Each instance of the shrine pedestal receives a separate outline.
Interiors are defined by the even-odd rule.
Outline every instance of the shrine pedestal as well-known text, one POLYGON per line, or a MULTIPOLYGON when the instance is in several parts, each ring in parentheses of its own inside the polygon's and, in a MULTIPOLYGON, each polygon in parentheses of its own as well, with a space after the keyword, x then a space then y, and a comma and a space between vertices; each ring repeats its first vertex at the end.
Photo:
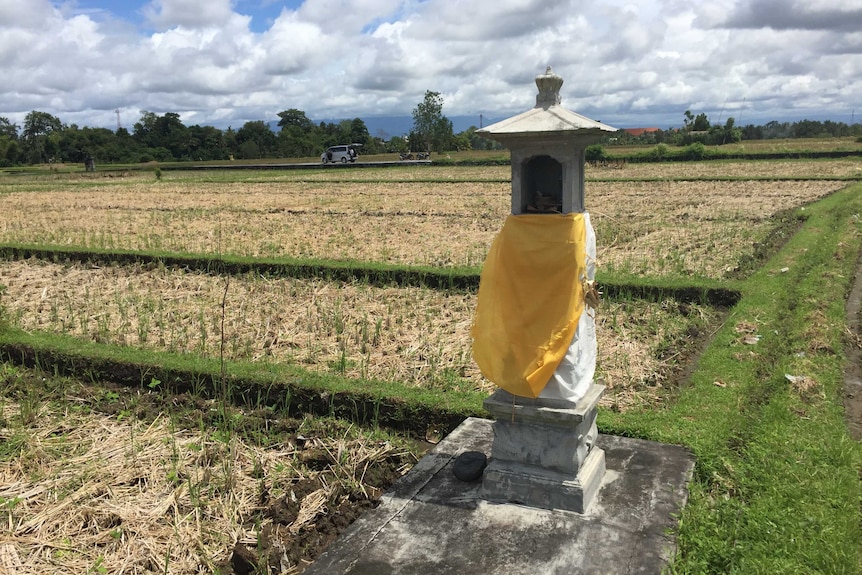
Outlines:
POLYGON ((584 513, 596 496, 605 473, 605 452, 593 446, 598 434, 596 425, 597 405, 604 391, 604 386, 593 384, 582 399, 575 404, 567 401, 518 397, 499 389, 484 401, 484 408, 494 416, 493 430, 494 437, 490 460, 483 477, 480 497, 490 501, 519 503, 524 505, 546 509, 559 509, 584 513))

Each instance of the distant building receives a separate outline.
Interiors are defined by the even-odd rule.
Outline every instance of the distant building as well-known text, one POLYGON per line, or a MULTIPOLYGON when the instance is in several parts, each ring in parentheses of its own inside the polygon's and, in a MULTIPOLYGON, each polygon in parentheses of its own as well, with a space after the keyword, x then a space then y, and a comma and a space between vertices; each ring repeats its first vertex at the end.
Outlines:
POLYGON ((660 131, 660 129, 655 127, 647 127, 643 128, 626 128, 623 130, 632 136, 636 137, 640 136, 646 133, 650 133, 660 131))

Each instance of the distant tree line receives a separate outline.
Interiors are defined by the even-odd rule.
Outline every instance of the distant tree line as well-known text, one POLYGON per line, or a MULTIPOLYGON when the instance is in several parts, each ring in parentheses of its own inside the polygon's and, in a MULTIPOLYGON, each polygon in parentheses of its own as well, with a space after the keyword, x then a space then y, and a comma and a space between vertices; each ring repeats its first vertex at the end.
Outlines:
MULTIPOLYGON (((407 136, 393 136, 388 140, 370 135, 364 121, 359 118, 331 123, 311 121, 302 110, 290 109, 279 112, 276 132, 264 121, 249 121, 235 131, 232 127, 222 130, 212 126, 184 125, 178 113, 168 112, 161 115, 144 110, 130 133, 124 126, 116 129, 81 127, 75 124, 66 125, 57 117, 43 111, 30 111, 21 127, 0 115, 0 167, 51 162, 83 163, 92 158, 100 163, 125 163, 277 158, 315 157, 334 144, 362 144, 362 154, 371 154, 427 151, 439 153, 456 150, 499 149, 498 143, 480 137, 474 125, 459 134, 453 134, 452 122, 442 114, 443 100, 439 92, 427 91, 423 100, 413 111, 413 127, 407 136)), ((683 129, 654 130, 635 137, 622 130, 607 139, 619 144, 635 143, 688 145, 695 143, 714 145, 757 139, 862 136, 862 125, 828 121, 770 122, 762 126, 736 126, 733 118, 728 118, 724 124, 712 124, 706 115, 685 111, 683 129)))
POLYGON ((414 126, 408 135, 391 137, 388 141, 370 134, 364 121, 359 118, 331 123, 326 122, 314 123, 302 110, 290 109, 278 113, 277 131, 264 121, 249 121, 236 130, 232 127, 222 130, 212 126, 184 125, 178 113, 168 112, 161 115, 144 109, 130 132, 124 126, 116 129, 81 127, 75 124, 68 125, 52 114, 41 111, 32 111, 27 114, 21 127, 0 115, 0 166, 8 166, 54 162, 84 163, 91 159, 101 163, 125 163, 277 158, 316 157, 330 146, 342 144, 362 144, 362 154, 415 151, 441 152, 476 148, 494 149, 496 144, 475 135, 475 126, 458 135, 453 134, 451 121, 442 114, 443 99, 438 92, 427 91, 424 99, 413 112, 414 126))
POLYGON ((727 118, 724 124, 718 123, 712 124, 705 113, 694 114, 689 110, 685 110, 683 128, 651 131, 634 136, 622 130, 606 138, 604 143, 626 144, 664 144, 686 146, 696 143, 707 145, 722 145, 747 140, 846 137, 862 137, 862 123, 847 124, 842 122, 805 120, 794 122, 783 122, 771 121, 764 125, 747 125, 743 127, 737 126, 734 117, 727 118))
POLYGON ((134 125, 131 134, 124 126, 115 130, 66 125, 58 118, 45 112, 33 111, 27 114, 21 129, 4 117, 0 117, 0 165, 32 164, 50 162, 82 162, 91 157, 102 163, 131 163, 155 161, 193 161, 313 156, 329 146, 341 143, 360 143, 368 154, 385 150, 385 142, 370 136, 364 122, 359 118, 333 123, 314 124, 299 110, 291 109, 279 113, 278 131, 273 131, 265 121, 249 121, 237 130, 229 126, 225 131, 212 126, 184 125, 177 113, 169 112, 162 115, 142 110, 140 118, 134 125))

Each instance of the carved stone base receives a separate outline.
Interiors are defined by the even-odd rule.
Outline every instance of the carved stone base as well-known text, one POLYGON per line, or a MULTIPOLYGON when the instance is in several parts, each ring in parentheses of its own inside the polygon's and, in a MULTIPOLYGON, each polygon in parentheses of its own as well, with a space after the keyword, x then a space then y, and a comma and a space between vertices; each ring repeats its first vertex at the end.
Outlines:
POLYGON ((595 447, 589 453, 578 472, 575 476, 539 467, 498 460, 492 460, 485 471, 480 495, 483 499, 504 503, 516 503, 544 509, 558 509, 584 513, 596 496, 606 470, 604 451, 595 447))
POLYGON ((593 447, 597 434, 596 422, 597 404, 604 391, 604 386, 593 384, 585 396, 575 404, 561 400, 533 399, 514 396, 502 390, 498 390, 484 402, 485 408, 494 415, 494 439, 490 462, 484 474, 480 496, 490 501, 515 502, 530 506, 551 509, 562 509, 583 513, 597 494, 605 469, 604 451, 593 447))

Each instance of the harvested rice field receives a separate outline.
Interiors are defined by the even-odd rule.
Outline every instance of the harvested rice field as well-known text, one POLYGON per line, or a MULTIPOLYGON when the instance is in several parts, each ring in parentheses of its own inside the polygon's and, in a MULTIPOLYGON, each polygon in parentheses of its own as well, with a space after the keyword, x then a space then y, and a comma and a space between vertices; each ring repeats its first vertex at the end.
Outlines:
MULTIPOLYGON (((75 247, 271 257, 280 256, 443 266, 480 266, 509 209, 508 167, 401 167, 393 168, 216 172, 169 172, 158 179, 151 173, 12 177, 2 179, 4 209, 0 214, 0 241, 75 247)), ((66 266, 33 261, 0 263, 0 280, 9 317, 23 329, 67 333, 95 341, 213 357, 221 353, 221 303, 225 296, 225 356, 230 359, 293 364, 352 377, 396 381, 427 388, 489 390, 471 358, 469 333, 476 294, 404 287, 381 287, 303 279, 223 278, 171 269, 66 266)), ((587 202, 599 239, 599 270, 642 276, 726 278, 733 275, 775 226, 774 215, 816 200, 845 185, 841 180, 745 180, 755 167, 776 178, 834 174, 845 178, 859 168, 850 161, 716 162, 626 165, 619 169, 589 168, 589 177, 597 178, 610 171, 633 178, 626 181, 587 181, 587 202), (739 176, 731 181, 677 180, 685 174, 739 176)), ((674 302, 604 301, 597 313, 600 354, 598 369, 609 389, 604 402, 619 409, 652 400, 687 354, 687 345, 718 319, 717 310, 674 302)))
POLYGON ((609 163, 605 166, 587 166, 586 177, 598 179, 622 178, 633 179, 653 179, 657 178, 676 179, 719 178, 723 179, 740 178, 749 178, 757 180, 800 178, 857 178, 862 175, 862 171, 857 158, 844 158, 846 159, 753 161, 729 160, 694 162, 639 163, 609 163))
MULTIPOLYGON (((232 360, 281 362, 358 378, 394 381, 441 390, 456 388, 491 392, 492 384, 483 379, 471 357, 470 327, 476 302, 476 293, 451 292, 414 287, 376 287, 358 283, 345 284, 321 280, 251 277, 223 278, 180 270, 121 266, 97 268, 32 261, 0 262, 0 284, 7 286, 3 300, 12 323, 26 329, 69 334, 99 342, 219 357, 221 346, 221 305, 225 296, 225 357, 232 360)), ((686 346, 719 317, 716 309, 670 301, 658 303, 635 300, 603 302, 596 315, 600 355, 597 368, 608 388, 604 404, 619 409, 654 399, 687 353, 686 346)))
MULTIPOLYGON (((271 573, 297 575, 356 517, 415 462, 427 445, 328 418, 292 419, 276 406, 259 405, 243 409, 222 400, 171 394, 155 379, 132 389, 97 381, 79 381, 0 363, 0 573, 116 574, 271 573)), ((401 167, 385 169, 207 172, 56 174, 0 176, 0 243, 267 257, 295 257, 479 268, 510 207, 509 167, 401 167)), ((395 382, 435 390, 491 391, 471 359, 469 334, 476 293, 312 279, 214 275, 156 265, 90 265, 34 260, 0 262, 0 320, 32 333, 61 333, 96 342, 226 360, 295 365, 310 371, 395 382)), ((716 162, 588 167, 586 201, 599 237, 599 270, 644 277, 729 279, 774 229, 776 216, 829 195, 859 173, 858 161, 716 162)), ((723 319, 721 310, 689 303, 619 299, 603 301, 596 313, 599 348, 598 371, 608 388, 602 408, 621 412, 669 401, 683 365, 723 319)), ((738 328, 740 353, 757 340, 755 324, 738 328)))
MULTIPOLYGON (((446 168, 400 167, 387 169, 193 174, 172 171, 158 180, 151 174, 127 174, 116 178, 73 176, 4 179, 0 184, 5 209, 0 214, 0 242, 131 250, 150 250, 202 254, 228 254, 255 257, 288 257, 371 261, 413 265, 480 267, 492 240, 511 208, 507 168, 446 168)), ((599 260, 604 269, 637 275, 722 279, 734 273, 738 262, 752 255, 774 226, 769 217, 829 195, 847 182, 832 180, 653 181, 647 178, 703 177, 685 173, 718 172, 744 178, 752 168, 741 162, 715 166, 705 162, 662 165, 631 165, 612 172, 635 180, 587 182, 586 202, 599 238, 599 260)), ((850 162, 825 163, 758 162, 776 178, 835 173, 844 177, 859 169, 850 162)), ((588 174, 597 178, 611 170, 594 168, 588 174)))
POLYGON ((421 450, 378 432, 362 431, 339 420, 275 418, 270 411, 240 412, 220 404, 187 396, 170 396, 155 390, 145 394, 52 377, 8 367, 0 368, 4 393, 0 398, 0 573, 20 575, 140 574, 263 573, 298 575, 360 512, 375 507, 382 492, 411 468, 421 450))

